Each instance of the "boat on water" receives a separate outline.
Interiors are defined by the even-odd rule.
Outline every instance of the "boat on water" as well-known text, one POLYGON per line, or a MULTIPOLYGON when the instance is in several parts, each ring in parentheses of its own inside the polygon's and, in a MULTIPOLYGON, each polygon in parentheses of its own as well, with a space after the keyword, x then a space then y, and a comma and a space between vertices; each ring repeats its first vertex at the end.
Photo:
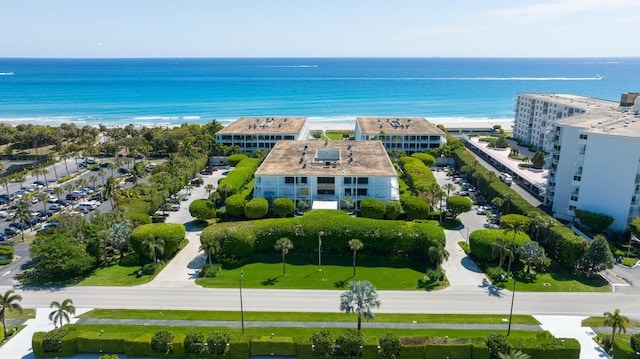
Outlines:
POLYGON ((595 78, 596 80, 600 80, 604 79, 604 76, 602 76, 598 74, 596 74, 595 78))

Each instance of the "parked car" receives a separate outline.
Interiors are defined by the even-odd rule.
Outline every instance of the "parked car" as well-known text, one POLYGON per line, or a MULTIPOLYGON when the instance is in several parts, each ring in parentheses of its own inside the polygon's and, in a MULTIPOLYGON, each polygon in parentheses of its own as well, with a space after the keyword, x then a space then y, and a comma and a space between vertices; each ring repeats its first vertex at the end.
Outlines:
POLYGON ((12 237, 17 235, 21 233, 22 232, 20 229, 13 227, 7 227, 4 229, 4 233, 12 237))
POLYGON ((13 222, 9 224, 9 227, 11 227, 23 230, 26 229, 30 228, 29 224, 24 223, 20 222, 13 222))
POLYGON ((6 234, 4 233, 0 233, 0 242, 4 242, 8 240, 9 239, 11 238, 6 234))
POLYGON ((74 200, 72 201, 78 200, 82 198, 82 195, 77 193, 68 193, 65 198, 68 200, 74 200))
POLYGON ((54 211, 58 211, 62 210, 62 206, 59 204, 51 204, 48 208, 49 210, 54 211))
POLYGON ((122 174, 126 174, 130 172, 129 171, 128 169, 124 167, 120 167, 119 169, 118 167, 118 173, 122 174))

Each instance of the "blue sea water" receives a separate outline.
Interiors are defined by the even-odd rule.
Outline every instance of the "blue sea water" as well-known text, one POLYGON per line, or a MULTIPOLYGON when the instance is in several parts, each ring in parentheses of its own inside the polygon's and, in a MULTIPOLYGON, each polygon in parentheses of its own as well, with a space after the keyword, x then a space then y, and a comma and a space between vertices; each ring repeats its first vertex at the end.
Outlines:
POLYGON ((0 62, 0 122, 50 124, 67 123, 117 125, 160 125, 190 123, 205 123, 214 118, 225 124, 243 116, 301 116, 326 121, 350 119, 360 116, 416 116, 429 118, 435 122, 444 121, 484 119, 513 119, 514 100, 518 92, 541 92, 570 93, 618 101, 622 92, 640 91, 640 58, 297 58, 132 59, 25 59, 3 58, 0 62))

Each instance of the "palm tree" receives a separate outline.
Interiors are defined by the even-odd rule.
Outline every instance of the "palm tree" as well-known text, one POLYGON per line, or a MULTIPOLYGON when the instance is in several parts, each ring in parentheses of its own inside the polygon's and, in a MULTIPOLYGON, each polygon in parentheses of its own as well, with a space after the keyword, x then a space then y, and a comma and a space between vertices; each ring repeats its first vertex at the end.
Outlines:
POLYGON ((7 325, 5 320, 7 308, 10 311, 16 310, 22 313, 22 307, 18 303, 23 299, 19 294, 14 294, 14 290, 7 290, 0 298, 0 317, 4 331, 4 338, 6 339, 8 335, 7 325))
MULTIPOLYGON (((15 217, 20 223, 25 224, 30 224, 31 212, 28 204, 25 200, 25 196, 23 196, 17 206, 15 213, 15 217)), ((24 230, 25 229, 21 228, 21 233, 22 241, 25 242, 24 234, 24 230)))
POLYGON ((89 178, 89 180, 92 184, 93 187, 96 188, 96 183, 98 179, 99 178, 95 175, 91 175, 89 178))
POLYGON ((39 193, 37 196, 38 201, 40 201, 43 205, 43 213, 42 211, 43 216, 45 216, 47 211, 46 210, 47 200, 49 199, 49 195, 46 193, 39 193))
POLYGON ((10 182, 8 177, 4 177, 0 178, 1 183, 5 186, 8 195, 10 192, 9 193, 9 188, 8 186, 9 182, 10 182))
POLYGON ((84 178, 79 178, 76 182, 76 184, 77 188, 81 190, 88 186, 88 180, 84 178))
POLYGON ((109 177, 105 183, 103 184, 102 193, 102 197, 108 199, 110 202, 112 209, 114 205, 113 202, 113 198, 118 187, 117 184, 116 179, 113 177, 109 177))
POLYGON ((449 258, 449 253, 443 246, 437 245, 439 246, 433 246, 429 247, 428 252, 429 259, 436 264, 436 281, 439 281, 439 269, 442 263, 449 258))
POLYGON ((70 173, 68 168, 67 159, 69 158, 69 154, 67 153, 63 153, 65 154, 61 154, 61 158, 64 160, 65 169, 66 167, 67 176, 70 176, 70 173))
POLYGON ((359 239, 352 239, 347 243, 349 244, 349 248, 353 251, 353 276, 357 275, 356 274, 356 255, 358 250, 362 249, 364 245, 363 244, 359 239))
POLYGON ((70 315, 75 315, 75 308, 71 299, 66 299, 61 303, 55 301, 51 302, 50 307, 55 309, 50 313, 49 318, 54 324, 59 321, 61 328, 63 325, 63 318, 68 324, 70 321, 70 315))
POLYGON ((105 174, 106 176, 106 171, 104 169, 101 169, 98 171, 98 175, 101 177, 103 184, 105 180, 104 179, 105 174))
POLYGON ((450 194, 450 192, 456 189, 455 185, 451 183, 447 183, 442 186, 442 188, 445 192, 446 191, 447 198, 450 194))
MULTIPOLYGON (((528 223, 518 220, 513 221, 505 222, 501 224, 505 234, 512 232, 514 233, 510 249, 512 253, 515 253, 515 241, 517 234, 522 232, 526 232, 528 227, 528 223)), ((507 273, 511 273, 511 267, 512 257, 511 257, 508 264, 508 268, 507 273)))
POLYGON ((353 312, 357 314, 358 321, 356 326, 359 332, 361 329, 361 325, 362 315, 367 321, 375 318, 375 314, 372 311, 373 308, 379 308, 381 304, 375 286, 370 282, 366 280, 360 281, 353 281, 349 283, 349 290, 343 293, 341 296, 340 310, 348 314, 353 312))
POLYGON ((351 211, 351 207, 352 209, 355 204, 355 201, 353 197, 347 196, 343 198, 343 201, 348 211, 351 211))
POLYGON ((218 237, 207 238, 206 240, 202 241, 202 236, 201 238, 201 243, 200 250, 204 252, 207 255, 207 259, 210 265, 212 265, 213 257, 221 251, 221 243, 218 237))
POLYGON ((48 181, 46 175, 50 172, 45 168, 41 168, 40 171, 44 178, 45 186, 48 187, 48 181))
POLYGON ((514 195, 511 193, 507 193, 503 195, 504 204, 505 203, 507 204, 505 214, 509 214, 510 205, 512 204, 514 199, 515 199, 515 195, 514 195))
POLYGON ((615 313, 607 312, 604 313, 605 318, 604 325, 612 327, 611 347, 613 347, 614 340, 617 328, 618 333, 622 332, 626 333, 626 326, 629 322, 629 319, 625 316, 620 315, 620 309, 617 309, 613 312, 615 313))
POLYGON ((496 213, 497 215, 500 211, 500 209, 504 203, 504 201, 503 199, 499 197, 496 197, 491 200, 491 204, 497 208, 498 213, 496 213))
POLYGON ((53 190, 53 195, 54 193, 57 197, 58 201, 60 201, 60 195, 64 193, 64 191, 62 187, 55 187, 53 190))
POLYGON ((116 167, 116 164, 112 162, 110 162, 109 164, 108 162, 107 168, 110 169, 112 174, 111 173, 112 178, 114 175, 114 171, 116 167))
POLYGON ((150 259, 152 259, 153 263, 157 263, 157 253, 163 254, 164 246, 164 239, 155 237, 156 236, 149 235, 146 239, 142 241, 142 245, 144 249, 148 250, 150 259))
POLYGON ((232 187, 228 184, 222 184, 222 185, 218 187, 218 191, 224 194, 223 200, 226 200, 230 191, 232 191, 232 187))
POLYGON ((130 225, 126 222, 122 222, 116 224, 112 226, 110 230, 111 246, 119 251, 120 259, 123 259, 124 253, 128 247, 129 240, 132 230, 130 225))
POLYGON ((502 271, 502 266, 505 259, 512 256, 512 253, 506 240, 500 237, 496 241, 491 244, 492 252, 492 257, 499 257, 499 267, 502 271))
POLYGON ((65 191, 69 192, 74 191, 72 190, 76 187, 74 187, 73 183, 68 182, 64 187, 65 191))
POLYGON ((209 198, 211 197, 211 193, 215 188, 213 184, 209 183, 210 184, 205 185, 205 190, 207 191, 208 197, 209 198))
POLYGON ((285 237, 281 237, 283 238, 278 239, 274 247, 275 250, 280 251, 281 251, 282 255, 283 267, 283 275, 286 275, 285 258, 286 254, 288 254, 289 250, 293 249, 294 246, 291 240, 285 237))

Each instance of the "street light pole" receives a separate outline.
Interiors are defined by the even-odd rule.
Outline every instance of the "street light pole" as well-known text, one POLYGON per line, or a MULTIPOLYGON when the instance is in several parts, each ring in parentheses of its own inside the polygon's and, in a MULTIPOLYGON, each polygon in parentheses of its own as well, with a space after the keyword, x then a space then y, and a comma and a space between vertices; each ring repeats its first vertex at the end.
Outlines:
POLYGON ((321 271, 321 247, 322 243, 321 236, 325 233, 322 231, 321 230, 318 234, 318 271, 321 271))
POLYGON ((516 280, 514 276, 512 274, 513 284, 514 282, 513 287, 512 296, 510 312, 509 320, 508 331, 507 336, 509 336, 511 328, 513 311, 514 300, 516 288, 516 280))
POLYGON ((242 284, 243 272, 241 269, 239 280, 239 287, 241 316, 241 333, 244 334, 244 318, 243 305, 242 288, 242 284))

